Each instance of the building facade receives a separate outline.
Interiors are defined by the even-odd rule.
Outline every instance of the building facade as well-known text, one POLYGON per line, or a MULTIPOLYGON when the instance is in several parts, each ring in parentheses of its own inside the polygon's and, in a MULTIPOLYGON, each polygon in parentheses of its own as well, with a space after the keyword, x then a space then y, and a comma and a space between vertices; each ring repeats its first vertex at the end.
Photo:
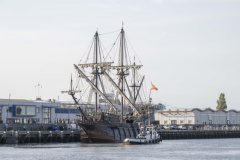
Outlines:
POLYGON ((159 124, 162 125, 167 125, 184 124, 194 124, 194 112, 190 109, 177 108, 173 108, 171 109, 159 110, 154 112, 155 121, 159 121, 159 124))
POLYGON ((240 111, 232 110, 221 110, 203 109, 195 108, 191 109, 185 108, 170 108, 172 109, 159 110, 154 112, 155 120, 155 121, 159 121, 160 126, 161 125, 174 125, 193 124, 240 124, 240 111))
POLYGON ((46 101, 40 100, 36 100, 30 101, 32 100, 10 99, 0 99, 0 122, 2 123, 15 124, 34 124, 38 123, 43 124, 55 124, 57 123, 62 124, 75 123, 79 118, 78 114, 80 114, 79 110, 75 107, 70 106, 67 105, 63 107, 60 102, 56 102, 55 100, 50 100, 46 101))

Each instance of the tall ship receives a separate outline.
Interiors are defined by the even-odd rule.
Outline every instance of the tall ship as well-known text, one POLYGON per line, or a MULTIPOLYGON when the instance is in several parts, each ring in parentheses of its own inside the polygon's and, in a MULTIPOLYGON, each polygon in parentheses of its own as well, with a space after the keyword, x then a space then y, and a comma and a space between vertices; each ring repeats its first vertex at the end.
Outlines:
POLYGON ((137 63, 135 59, 135 55, 130 55, 127 41, 128 43, 123 27, 117 32, 120 32, 114 42, 110 46, 105 48, 100 39, 106 34, 99 34, 97 30, 87 50, 83 55, 83 57, 78 64, 74 64, 77 79, 74 85, 71 77, 70 91, 62 91, 62 93, 68 93, 72 98, 75 104, 74 105, 78 107, 80 111, 79 120, 78 124, 81 128, 81 142, 88 143, 114 143, 123 142, 124 139, 129 138, 135 138, 139 133, 139 123, 147 121, 150 105, 146 90, 144 87, 144 77, 138 72, 142 66, 141 62, 137 63))

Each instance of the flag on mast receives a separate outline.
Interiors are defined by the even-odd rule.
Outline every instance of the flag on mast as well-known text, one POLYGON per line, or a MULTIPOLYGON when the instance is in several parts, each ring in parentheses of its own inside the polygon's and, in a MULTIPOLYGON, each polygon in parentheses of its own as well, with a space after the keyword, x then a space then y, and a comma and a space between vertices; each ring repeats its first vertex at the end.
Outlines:
POLYGON ((157 92, 158 88, 157 88, 151 83, 150 91, 151 90, 156 90, 157 92))

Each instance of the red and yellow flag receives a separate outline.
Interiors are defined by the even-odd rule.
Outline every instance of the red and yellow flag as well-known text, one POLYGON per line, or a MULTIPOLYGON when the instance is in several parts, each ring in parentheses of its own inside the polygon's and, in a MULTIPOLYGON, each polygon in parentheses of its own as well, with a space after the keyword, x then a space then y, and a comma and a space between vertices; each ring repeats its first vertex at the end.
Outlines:
POLYGON ((157 88, 151 83, 150 91, 151 90, 158 90, 158 88, 157 88))

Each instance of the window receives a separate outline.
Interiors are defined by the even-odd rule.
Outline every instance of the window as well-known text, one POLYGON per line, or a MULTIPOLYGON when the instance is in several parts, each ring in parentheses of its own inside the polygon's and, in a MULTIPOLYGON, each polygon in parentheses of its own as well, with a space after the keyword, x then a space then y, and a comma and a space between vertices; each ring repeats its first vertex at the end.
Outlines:
POLYGON ((180 120, 180 124, 183 124, 184 123, 183 120, 180 120))
POLYGON ((75 123, 75 119, 70 119, 70 123, 73 124, 75 123))
POLYGON ((43 108, 43 122, 44 124, 48 124, 52 122, 50 120, 51 116, 51 108, 43 108))
POLYGON ((75 109, 63 108, 65 109, 61 108, 55 108, 55 113, 69 114, 79 114, 80 112, 80 110, 79 109, 75 109))
POLYGON ((17 106, 16 109, 16 115, 25 115, 25 106, 17 106))
POLYGON ((15 123, 21 123, 20 119, 22 118, 15 118, 15 123))
POLYGON ((36 113, 40 113, 40 110, 38 106, 36 109, 36 113))
POLYGON ((193 122, 190 120, 188 120, 188 124, 191 124, 193 122))
POLYGON ((31 106, 27 107, 26 108, 26 115, 35 115, 36 113, 35 107, 29 107, 31 106))
POLYGON ((14 115, 17 116, 32 116, 36 115, 36 107, 34 106, 14 106, 14 115))
POLYGON ((167 120, 164 120, 164 124, 167 124, 167 120))
POLYGON ((12 112, 12 107, 9 107, 8 112, 12 112))
POLYGON ((8 119, 9 123, 13 123, 14 125, 14 123, 17 124, 35 124, 40 121, 39 120, 38 118, 10 118, 8 119))
POLYGON ((177 124, 177 120, 171 120, 171 124, 177 124))

